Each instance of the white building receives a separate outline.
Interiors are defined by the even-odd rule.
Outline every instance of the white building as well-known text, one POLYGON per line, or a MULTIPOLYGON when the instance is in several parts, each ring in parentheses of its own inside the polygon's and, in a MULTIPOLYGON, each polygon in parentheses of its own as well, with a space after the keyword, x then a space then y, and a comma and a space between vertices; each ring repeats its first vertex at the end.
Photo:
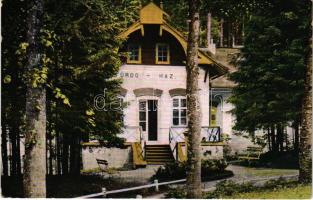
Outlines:
MULTIPOLYGON (((132 156, 134 166, 150 164, 161 164, 175 160, 182 161, 186 159, 185 148, 185 138, 183 133, 187 130, 186 83, 186 70, 185 66, 187 45, 186 38, 177 30, 168 24, 167 19, 168 15, 159 7, 151 2, 140 10, 140 19, 119 36, 126 40, 120 51, 129 53, 124 63, 121 67, 118 75, 123 81, 120 95, 128 105, 124 110, 124 121, 125 127, 121 137, 125 138, 128 145, 125 155, 116 149, 100 151, 98 156, 109 161, 112 156, 112 162, 116 162, 116 154, 120 156, 119 160, 127 160, 127 157, 132 156)), ((211 158, 222 158, 223 150, 222 133, 232 134, 232 116, 225 111, 231 110, 231 105, 224 103, 221 96, 221 104, 215 102, 217 95, 213 94, 218 90, 211 90, 210 86, 215 80, 228 72, 229 68, 219 62, 205 51, 199 50, 199 77, 198 81, 200 98, 201 120, 202 131, 201 132, 202 142, 201 146, 202 152, 211 158), (218 110, 224 114, 214 113, 214 110, 218 110)), ((229 90, 226 91, 225 95, 229 95, 229 90)))

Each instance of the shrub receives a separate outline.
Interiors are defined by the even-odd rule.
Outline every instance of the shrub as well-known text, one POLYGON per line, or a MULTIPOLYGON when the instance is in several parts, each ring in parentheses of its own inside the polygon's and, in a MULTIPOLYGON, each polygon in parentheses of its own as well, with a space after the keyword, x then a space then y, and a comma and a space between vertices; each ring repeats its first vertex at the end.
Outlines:
POLYGON ((160 181, 170 180, 177 179, 182 179, 186 177, 186 167, 185 163, 180 163, 177 162, 173 163, 169 163, 165 165, 158 168, 156 172, 150 179, 152 180, 157 179, 160 181))
POLYGON ((269 180, 262 186, 262 189, 271 189, 275 188, 277 189, 281 188, 294 187, 294 186, 296 183, 296 181, 294 180, 286 180, 285 178, 281 177, 279 179, 269 180))
POLYGON ((225 170, 228 165, 226 161, 222 159, 220 160, 202 160, 201 164, 201 168, 203 172, 209 171, 212 172, 212 171, 217 172, 215 171, 221 172, 225 170))
POLYGON ((299 165, 298 159, 299 161, 298 152, 292 151, 286 151, 284 152, 267 152, 263 154, 260 156, 260 160, 258 162, 260 166, 270 167, 277 168, 287 168, 298 169, 299 165), (280 162, 283 160, 285 162, 280 162))
POLYGON ((216 188, 214 191, 210 192, 207 193, 206 198, 218 198, 228 196, 230 196, 236 193, 247 192, 251 191, 255 188, 254 187, 251 183, 248 183, 238 184, 233 181, 229 180, 224 180, 226 181, 222 181, 216 184, 216 188))
POLYGON ((169 193, 166 193, 165 197, 168 198, 183 199, 185 199, 187 197, 187 193, 185 188, 174 188, 176 189, 171 189, 167 192, 169 193))
MULTIPOLYGON (((220 160, 214 159, 216 160, 202 160, 201 165, 202 174, 202 178, 206 180, 209 179, 217 179, 232 176, 233 174, 232 172, 228 171, 225 170, 228 165, 226 161, 224 160, 220 160)), ((186 177, 187 166, 187 162, 180 162, 182 163, 174 162, 176 163, 171 163, 164 166, 159 167, 156 172, 151 178, 151 180, 158 179, 159 181, 163 181, 172 180, 182 179, 186 177)))
POLYGON ((283 178, 281 178, 274 180, 270 180, 264 183, 264 185, 260 186, 254 186, 251 182, 249 183, 235 183, 234 181, 228 180, 222 181, 217 184, 215 190, 211 192, 206 193, 205 198, 227 198, 239 193, 243 193, 259 191, 263 191, 274 190, 282 188, 295 187, 293 186, 297 185, 297 181, 291 180, 287 180, 283 178))

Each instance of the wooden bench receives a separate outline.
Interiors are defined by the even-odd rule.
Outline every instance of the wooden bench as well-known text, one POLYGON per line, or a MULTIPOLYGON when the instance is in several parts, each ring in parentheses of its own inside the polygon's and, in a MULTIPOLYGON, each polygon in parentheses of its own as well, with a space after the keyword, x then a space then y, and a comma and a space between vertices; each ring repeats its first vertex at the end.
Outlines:
POLYGON ((262 155, 263 149, 262 147, 258 147, 250 146, 248 147, 247 148, 247 149, 244 154, 239 155, 238 157, 240 160, 244 160, 249 161, 257 160, 261 159, 260 158, 261 153, 262 155))
POLYGON ((104 173, 108 174, 109 178, 110 179, 113 175, 117 174, 120 178, 120 172, 114 169, 110 168, 109 169, 109 164, 107 160, 100 159, 96 159, 98 165, 102 173, 104 173))

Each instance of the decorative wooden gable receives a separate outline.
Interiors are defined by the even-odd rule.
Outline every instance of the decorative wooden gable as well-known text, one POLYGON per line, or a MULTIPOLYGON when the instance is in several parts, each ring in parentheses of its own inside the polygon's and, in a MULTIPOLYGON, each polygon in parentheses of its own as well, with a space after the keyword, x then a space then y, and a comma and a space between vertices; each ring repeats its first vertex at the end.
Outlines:
MULTIPOLYGON (((142 36, 146 35, 145 34, 145 25, 159 25, 160 29, 159 30, 159 34, 161 37, 164 31, 170 33, 180 44, 184 50, 185 56, 187 53, 187 41, 183 34, 178 31, 174 27, 170 26, 164 18, 164 16, 169 17, 169 15, 165 12, 158 6, 151 1, 149 4, 143 7, 140 11, 140 20, 136 22, 132 25, 126 30, 119 35, 119 37, 126 39, 129 35, 136 31, 140 30, 142 36)), ((222 65, 210 56, 199 50, 198 51, 198 60, 199 64, 211 66, 217 71, 219 75, 223 75, 228 71, 227 67, 222 65)))
POLYGON ((140 23, 143 24, 163 24, 163 19, 164 15, 168 16, 163 10, 152 2, 151 2, 140 10, 140 23))

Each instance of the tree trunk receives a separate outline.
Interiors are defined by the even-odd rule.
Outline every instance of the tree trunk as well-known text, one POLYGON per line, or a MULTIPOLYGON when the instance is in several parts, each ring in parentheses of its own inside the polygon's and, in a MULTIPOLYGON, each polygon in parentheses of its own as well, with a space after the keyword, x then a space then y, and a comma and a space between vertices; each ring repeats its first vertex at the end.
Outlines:
MULTIPOLYGON (((2 124, 2 128, 1 126, 2 130, 1 139, 2 139, 1 143, 1 147, 2 163, 3 174, 4 176, 8 176, 8 160, 7 143, 7 125, 4 119, 3 118, 5 117, 2 117, 3 122, 2 124)), ((5 115, 4 113, 3 115, 5 115)))
POLYGON ((187 77, 187 108, 188 122, 187 145, 187 198, 202 198, 201 185, 201 164, 200 145, 201 137, 200 139, 201 127, 201 116, 199 99, 198 86, 198 78, 199 74, 198 61, 198 50, 199 28, 200 21, 199 20, 199 7, 200 3, 199 0, 189 0, 189 10, 190 18, 188 39, 187 50, 187 63, 186 67, 187 77))
POLYGON ((220 29, 219 33, 220 37, 220 47, 223 47, 224 41, 224 29, 223 31, 224 23, 224 19, 221 19, 220 24, 220 29))
POLYGON ((294 137, 294 151, 297 152, 299 151, 299 124, 297 121, 294 125, 295 132, 294 137))
POLYGON ((68 174, 69 172, 69 164, 68 166, 69 160, 69 146, 67 136, 66 137, 63 133, 62 142, 63 142, 62 151, 62 174, 65 175, 63 174, 68 174))
POLYGON ((232 44, 232 30, 231 32, 232 28, 232 25, 230 21, 228 21, 227 24, 228 29, 227 40, 227 47, 233 47, 232 44))
POLYGON ((48 141, 49 141, 49 174, 52 175, 53 175, 53 161, 54 149, 52 145, 53 145, 52 142, 52 137, 50 133, 49 135, 50 137, 48 141))
POLYGON ((61 143, 60 145, 61 141, 60 143, 61 138, 60 140, 60 135, 58 130, 56 130, 56 151, 57 167, 57 174, 60 175, 62 174, 61 165, 61 143))
POLYGON ((80 138, 79 133, 77 137, 76 135, 72 137, 72 143, 70 149, 70 174, 75 175, 79 175, 80 173, 80 138))
POLYGON ((284 135, 283 130, 283 128, 281 124, 277 124, 277 128, 276 126, 277 132, 277 142, 278 148, 280 152, 283 152, 284 150, 283 144, 284 140, 283 133, 284 135))
POLYGON ((275 127, 273 124, 271 127, 271 135, 272 149, 273 152, 278 152, 278 148, 276 140, 275 131, 275 127))
POLYGON ((268 147, 269 151, 272 151, 271 141, 271 137, 270 128, 267 128, 267 138, 268 142, 267 140, 268 144, 268 147))
POLYGON ((312 76, 312 40, 310 40, 310 50, 307 57, 306 75, 305 80, 305 87, 303 100, 302 105, 302 122, 300 138, 299 157, 299 181, 303 183, 308 183, 312 181, 312 156, 311 152, 312 128, 312 76))
POLYGON ((212 22, 211 17, 211 13, 208 13, 207 16, 207 35, 206 33, 207 37, 207 48, 210 48, 211 44, 210 46, 211 42, 211 20, 212 22))
POLYGON ((39 84, 35 87, 32 83, 33 75, 36 70, 41 70, 42 63, 41 65, 42 54, 39 42, 40 38, 39 34, 42 27, 43 7, 43 0, 33 0, 29 2, 30 7, 27 20, 28 24, 27 39, 29 46, 27 52, 28 63, 26 72, 27 80, 26 109, 26 122, 25 145, 25 159, 23 184, 24 188, 24 196, 30 198, 46 198, 46 151, 45 147, 46 137, 46 93, 44 84, 39 84))
POLYGON ((21 158, 20 143, 20 130, 18 130, 18 134, 16 136, 16 146, 17 152, 16 157, 17 173, 18 176, 21 176, 21 170, 22 172, 21 163, 21 158))
POLYGON ((12 132, 9 134, 11 134, 12 152, 12 175, 17 176, 21 175, 21 169, 20 150, 20 125, 19 121, 21 118, 19 115, 18 110, 16 110, 16 113, 11 123, 12 132))
POLYGON ((12 162, 11 167, 11 175, 16 176, 17 174, 17 164, 16 159, 17 161, 16 156, 17 151, 16 142, 16 130, 17 132, 15 125, 17 123, 14 123, 14 119, 11 119, 10 128, 9 137, 12 149, 11 164, 12 162))

